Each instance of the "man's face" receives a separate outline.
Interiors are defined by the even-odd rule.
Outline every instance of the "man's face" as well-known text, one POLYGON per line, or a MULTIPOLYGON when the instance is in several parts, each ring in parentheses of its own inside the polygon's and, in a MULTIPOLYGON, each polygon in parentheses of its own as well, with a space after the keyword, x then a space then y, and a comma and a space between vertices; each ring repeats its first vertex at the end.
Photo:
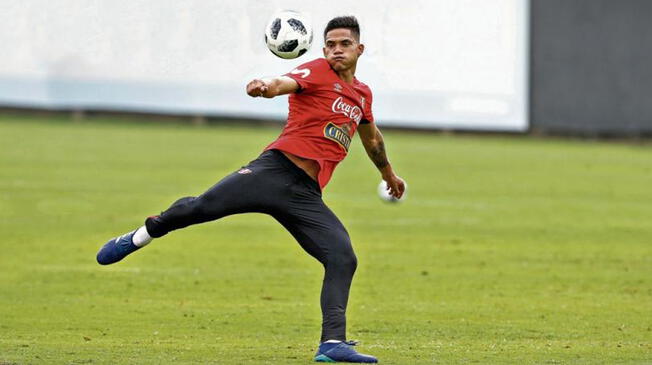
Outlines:
POLYGON ((336 71, 342 71, 355 66, 357 62, 358 57, 363 53, 364 47, 355 37, 352 33, 350 29, 342 28, 337 28, 327 32, 325 40, 325 47, 323 48, 324 56, 332 68, 336 71))

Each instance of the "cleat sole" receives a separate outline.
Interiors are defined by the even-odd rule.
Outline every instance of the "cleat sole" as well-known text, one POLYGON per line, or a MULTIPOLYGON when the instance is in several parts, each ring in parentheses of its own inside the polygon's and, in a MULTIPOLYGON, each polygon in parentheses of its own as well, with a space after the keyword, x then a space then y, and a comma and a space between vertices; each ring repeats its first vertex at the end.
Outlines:
POLYGON ((315 362, 323 362, 332 363, 336 363, 336 361, 332 359, 325 355, 321 354, 319 355, 317 355, 314 359, 315 362))

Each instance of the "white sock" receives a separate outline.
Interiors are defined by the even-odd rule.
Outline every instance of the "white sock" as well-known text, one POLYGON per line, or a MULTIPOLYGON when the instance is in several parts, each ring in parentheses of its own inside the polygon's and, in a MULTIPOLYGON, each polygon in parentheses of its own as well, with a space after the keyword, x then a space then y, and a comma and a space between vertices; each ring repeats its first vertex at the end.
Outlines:
POLYGON ((134 245, 139 246, 137 247, 142 247, 146 245, 152 241, 153 239, 148 233, 145 226, 141 226, 143 227, 138 228, 135 233, 132 240, 133 240, 134 245))
POLYGON ((339 343, 343 341, 335 340, 328 340, 323 343, 339 343))

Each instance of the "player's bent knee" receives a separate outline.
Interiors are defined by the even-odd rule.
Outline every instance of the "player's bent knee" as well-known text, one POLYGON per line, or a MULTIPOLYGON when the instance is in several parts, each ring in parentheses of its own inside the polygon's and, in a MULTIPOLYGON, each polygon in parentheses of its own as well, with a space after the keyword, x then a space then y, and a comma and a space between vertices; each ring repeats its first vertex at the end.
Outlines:
POLYGON ((345 270, 352 273, 356 270, 358 261, 352 247, 350 238, 347 232, 344 229, 338 238, 340 243, 337 248, 332 250, 333 261, 332 264, 337 265, 340 269, 345 270))
POLYGON ((355 272, 357 268, 358 262, 356 255, 352 252, 351 253, 348 257, 347 255, 347 257, 344 263, 344 264, 351 272, 355 272))
POLYGON ((352 249, 333 253, 327 258, 326 267, 337 268, 338 271, 348 272, 352 274, 355 272, 358 263, 357 258, 352 249))

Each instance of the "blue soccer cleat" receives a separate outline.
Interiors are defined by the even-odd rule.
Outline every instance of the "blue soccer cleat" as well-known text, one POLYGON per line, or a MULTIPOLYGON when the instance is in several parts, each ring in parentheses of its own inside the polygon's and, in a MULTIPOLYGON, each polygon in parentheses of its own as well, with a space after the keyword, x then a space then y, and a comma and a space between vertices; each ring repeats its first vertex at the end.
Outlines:
POLYGON ((110 240, 101 248, 97 254, 97 262, 102 265, 108 265, 119 261, 131 253, 142 247, 136 246, 133 242, 133 237, 136 231, 132 231, 123 235, 110 240))
POLYGON ((351 347, 356 345, 357 343, 353 341, 346 341, 348 342, 330 343, 321 343, 314 359, 317 362, 324 362, 335 363, 339 362, 360 363, 376 363, 379 361, 374 357, 369 355, 360 354, 351 347))

